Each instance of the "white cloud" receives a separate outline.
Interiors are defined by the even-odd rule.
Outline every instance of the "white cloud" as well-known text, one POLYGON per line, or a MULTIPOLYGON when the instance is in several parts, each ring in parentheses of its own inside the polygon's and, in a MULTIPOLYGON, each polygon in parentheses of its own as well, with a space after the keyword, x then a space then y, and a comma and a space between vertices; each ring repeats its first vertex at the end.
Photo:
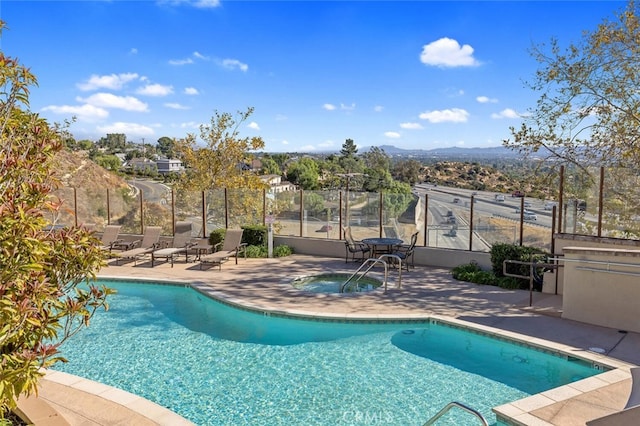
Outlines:
POLYGON ((490 118, 497 119, 501 119, 505 118, 510 119, 515 119, 522 118, 522 115, 518 113, 514 110, 509 108, 507 108, 498 113, 493 113, 490 118))
POLYGON ((407 122, 405 123, 401 123, 400 126, 401 128, 406 129, 417 130, 425 128, 419 123, 411 122, 407 122))
POLYGON ((478 96, 476 99, 477 102, 482 103, 497 103, 498 101, 498 100, 494 98, 490 98, 486 96, 478 96))
POLYGON ((128 96, 124 97, 122 96, 118 96, 108 93, 97 93, 85 98, 76 98, 79 102, 83 102, 97 107, 122 109, 128 111, 133 111, 144 112, 148 111, 148 105, 134 97, 128 96))
POLYGON ((258 123, 254 122, 252 122, 248 124, 247 127, 254 130, 260 130, 258 123))
POLYGON ((93 75, 85 82, 76 84, 78 88, 83 91, 88 91, 100 89, 120 90, 128 82, 138 79, 139 75, 136 73, 120 73, 122 74, 98 75, 93 75))
POLYGON ((190 121, 192 122, 185 122, 180 124, 179 127, 182 129, 199 129, 200 124, 196 122, 190 121))
POLYGON ((306 145, 301 147, 297 150, 300 152, 314 151, 317 149, 312 145, 306 145))
POLYGON ((476 66, 480 64, 473 56, 474 49, 469 45, 461 45, 455 40, 445 37, 423 46, 422 52, 420 56, 420 61, 426 65, 430 65, 442 67, 476 66))
POLYGON ((172 6, 179 6, 184 5, 191 6, 197 8, 203 9, 210 8, 215 8, 220 6, 220 0, 157 0, 157 4, 172 6))
POLYGON ((153 96, 166 96, 173 93, 173 87, 169 85, 169 86, 158 84, 149 84, 136 90, 136 93, 140 95, 153 96))
POLYGON ((341 103, 340 106, 341 109, 344 110, 351 111, 355 110, 356 106, 355 102, 350 105, 346 105, 341 103))
POLYGON ((323 104, 322 108, 328 111, 332 111, 336 109, 336 106, 332 104, 326 103, 324 104, 323 104))
POLYGON ((150 136, 154 134, 154 131, 151 127, 135 123, 117 122, 109 125, 101 126, 97 126, 97 130, 101 133, 125 133, 128 137, 135 136, 150 136))
POLYGON ((288 120, 288 117, 282 114, 277 114, 275 118, 277 122, 278 121, 284 121, 288 120))
POLYGON ((79 120, 88 121, 107 118, 109 114, 109 112, 103 108, 87 104, 79 106, 57 106, 53 105, 42 108, 42 111, 49 111, 58 114, 72 116, 76 116, 79 120))
POLYGON ((289 145, 289 142, 287 140, 283 140, 282 142, 281 140, 281 144, 285 145, 289 145))
POLYGON ((178 103, 165 103, 164 106, 171 109, 182 110, 186 110, 190 109, 189 107, 182 105, 178 103))
POLYGON ((419 119, 427 120, 432 123, 451 122, 465 122, 468 120, 469 114, 466 110, 457 108, 448 109, 437 111, 427 111, 419 115, 419 119))
POLYGON ((170 60, 167 62, 171 65, 179 66, 192 64, 194 63, 193 59, 189 58, 185 58, 187 59, 182 59, 170 60))
POLYGON ((374 111, 377 112, 382 112, 384 108, 383 106, 377 105, 375 106, 374 107, 374 111))
POLYGON ((318 147, 323 148, 329 148, 334 146, 334 142, 330 140, 328 140, 324 142, 318 144, 318 147))
POLYGON ((193 51, 193 56, 199 59, 207 61, 211 59, 210 58, 196 51, 194 53, 193 51))
POLYGON ((389 131, 384 133, 385 137, 392 139, 397 139, 401 137, 400 133, 391 131, 389 131))
POLYGON ((240 60, 232 59, 223 59, 222 62, 222 66, 227 69, 233 70, 238 69, 243 72, 246 72, 248 69, 248 65, 239 61, 240 60))
POLYGON ((131 48, 129 52, 132 55, 137 55, 138 51, 138 49, 136 48, 131 48))
POLYGON ((199 93, 199 92, 196 88, 190 87, 188 87, 184 89, 184 94, 189 95, 198 95, 199 93))

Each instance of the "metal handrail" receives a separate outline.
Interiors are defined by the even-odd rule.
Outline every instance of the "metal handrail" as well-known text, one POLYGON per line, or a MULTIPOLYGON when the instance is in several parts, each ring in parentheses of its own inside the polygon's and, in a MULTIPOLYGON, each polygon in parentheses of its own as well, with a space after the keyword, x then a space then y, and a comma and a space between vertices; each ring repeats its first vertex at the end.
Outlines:
POLYGON ((432 425, 441 417, 445 414, 452 408, 456 407, 461 409, 477 417, 481 422, 482 426, 488 426, 487 420, 483 417, 481 413, 459 402, 452 401, 444 407, 424 424, 423 426, 428 426, 432 425))
POLYGON ((529 305, 531 308, 533 301, 533 281, 535 277, 535 268, 540 267, 547 269, 558 269, 561 265, 549 263, 545 263, 533 261, 524 261, 510 260, 508 259, 503 261, 503 275, 509 277, 520 278, 525 279, 529 279, 529 305), (529 266, 529 274, 528 276, 510 273, 507 272, 507 264, 525 265, 529 266))
POLYGON ((352 281, 365 266, 370 263, 371 264, 355 281, 356 283, 362 278, 378 263, 382 263, 384 267, 384 291, 386 294, 388 287, 387 285, 388 281, 388 263, 383 260, 384 257, 393 258, 398 261, 399 269, 399 274, 397 287, 401 289, 402 265, 402 261, 400 257, 396 255, 392 254, 384 254, 377 258, 372 258, 366 259, 354 273, 341 285, 340 289, 340 293, 344 293, 345 290, 352 281))

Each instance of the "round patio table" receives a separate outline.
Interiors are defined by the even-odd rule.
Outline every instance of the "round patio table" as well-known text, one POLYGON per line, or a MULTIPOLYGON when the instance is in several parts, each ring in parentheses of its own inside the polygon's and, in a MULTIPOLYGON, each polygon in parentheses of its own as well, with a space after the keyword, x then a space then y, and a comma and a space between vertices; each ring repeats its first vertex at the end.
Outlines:
POLYGON ((395 238, 367 238, 360 241, 368 245, 371 249, 373 257, 377 257, 381 254, 388 254, 392 252, 393 246, 399 245, 403 243, 403 240, 395 238))

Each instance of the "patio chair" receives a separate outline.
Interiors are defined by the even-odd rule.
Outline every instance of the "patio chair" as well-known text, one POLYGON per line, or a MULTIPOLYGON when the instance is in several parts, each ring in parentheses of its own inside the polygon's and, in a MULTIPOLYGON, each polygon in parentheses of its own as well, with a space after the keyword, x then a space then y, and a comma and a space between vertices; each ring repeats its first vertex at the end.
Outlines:
POLYGON ((118 238, 121 227, 120 225, 107 225, 101 237, 101 249, 107 251, 105 250, 112 251, 113 247, 124 240, 118 238))
POLYGON ((142 240, 137 240, 133 242, 134 248, 118 253, 117 254, 116 264, 119 264, 120 260, 134 260, 134 265, 136 265, 139 258, 147 255, 159 248, 159 241, 162 228, 158 226, 150 226, 145 228, 142 240))
POLYGON ((192 237, 191 234, 192 222, 177 222, 175 228, 175 234, 172 242, 171 247, 158 249, 151 252, 151 266, 154 266, 156 259, 165 259, 165 261, 170 262, 173 269, 174 259, 184 252, 186 264, 188 261, 188 249, 196 243, 191 241, 192 237))
POLYGON ((414 262, 414 255, 415 247, 417 243, 419 232, 415 232, 411 237, 409 244, 401 245, 395 247, 391 254, 398 256, 402 260, 403 268, 405 265, 408 272, 410 267, 415 267, 414 262))
POLYGON ((214 246, 214 252, 200 257, 200 270, 206 264, 218 265, 220 271, 222 263, 226 261, 231 257, 235 257, 235 263, 238 264, 238 254, 243 251, 246 259, 246 250, 245 252, 246 243, 242 243, 243 229, 237 230, 227 230, 221 248, 219 243, 214 246))
POLYGON ((345 242, 345 263, 348 263, 350 256, 353 261, 364 261, 366 255, 371 252, 371 248, 366 244, 360 241, 354 240, 352 236, 350 227, 343 227, 345 242), (358 259, 356 259, 356 255, 358 255, 358 259))

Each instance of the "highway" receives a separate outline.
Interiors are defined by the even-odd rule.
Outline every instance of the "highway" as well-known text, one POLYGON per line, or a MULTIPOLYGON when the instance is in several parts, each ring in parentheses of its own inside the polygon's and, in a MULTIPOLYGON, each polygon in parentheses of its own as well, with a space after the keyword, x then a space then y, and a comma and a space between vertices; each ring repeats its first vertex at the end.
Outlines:
MULTIPOLYGON (((499 218, 513 224, 513 239, 516 240, 516 229, 519 228, 521 215, 517 209, 521 208, 521 203, 526 203, 525 211, 535 214, 536 220, 529 219, 524 221, 525 226, 533 226, 550 230, 552 222, 551 211, 543 209, 545 202, 540 199, 512 197, 508 194, 501 194, 494 192, 469 190, 424 184, 419 184, 414 187, 414 194, 423 200, 428 194, 428 213, 427 217, 429 233, 428 238, 428 245, 438 247, 462 249, 469 250, 469 225, 472 194, 474 199, 474 230, 480 231, 483 223, 489 224, 489 218, 499 218), (504 195, 504 201, 496 201, 496 195, 504 195), (458 228, 454 235, 452 230, 458 228)), ((485 251, 490 249, 490 243, 484 241, 478 232, 474 232, 473 241, 473 250, 485 251)))

